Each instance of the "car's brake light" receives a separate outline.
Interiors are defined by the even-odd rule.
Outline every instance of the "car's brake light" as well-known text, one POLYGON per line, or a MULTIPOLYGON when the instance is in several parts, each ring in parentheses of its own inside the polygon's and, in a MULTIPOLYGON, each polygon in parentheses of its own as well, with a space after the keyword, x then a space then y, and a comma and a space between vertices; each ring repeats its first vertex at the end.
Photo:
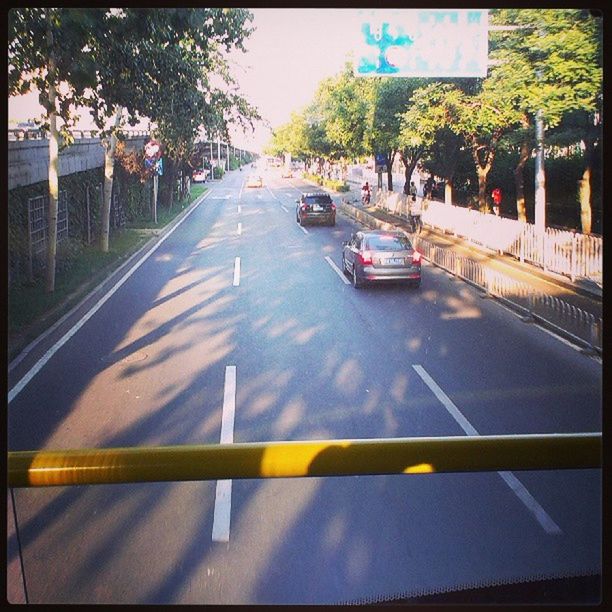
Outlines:
POLYGON ((421 257, 422 257, 421 253, 415 250, 413 253, 412 258, 413 263, 420 263, 421 261, 421 257))
POLYGON ((359 254, 359 256, 360 260, 363 265, 371 265, 372 263, 372 253, 369 251, 363 251, 363 252, 359 254))
POLYGON ((308 206, 307 204, 302 204, 301 206, 301 210, 307 210, 308 206))
POLYGON ((332 203, 331 206, 331 208, 334 212, 336 209, 336 205, 332 203))

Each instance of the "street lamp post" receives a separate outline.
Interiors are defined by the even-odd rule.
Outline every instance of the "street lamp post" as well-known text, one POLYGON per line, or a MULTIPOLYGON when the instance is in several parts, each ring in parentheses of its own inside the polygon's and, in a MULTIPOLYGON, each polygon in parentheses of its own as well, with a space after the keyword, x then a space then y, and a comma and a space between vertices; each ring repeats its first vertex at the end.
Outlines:
POLYGON ((546 215, 545 208, 546 193, 545 188, 545 165, 544 142, 544 129, 543 112, 540 108, 536 113, 536 121, 535 125, 536 139, 535 172, 535 228, 538 234, 545 232, 545 219, 546 215))

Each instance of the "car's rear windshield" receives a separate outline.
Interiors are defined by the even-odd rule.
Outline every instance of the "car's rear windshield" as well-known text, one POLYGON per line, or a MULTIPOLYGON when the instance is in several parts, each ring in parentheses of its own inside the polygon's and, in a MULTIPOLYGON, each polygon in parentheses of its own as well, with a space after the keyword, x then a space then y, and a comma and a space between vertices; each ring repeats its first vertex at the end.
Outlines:
POLYGON ((389 251, 408 250, 412 248, 411 244, 408 238, 402 235, 388 234, 383 234, 381 235, 367 236, 365 240, 365 248, 369 250, 384 251, 389 251))
POLYGON ((305 196, 305 203, 310 204, 328 204, 332 202, 330 196, 324 195, 318 195, 314 196, 305 196))

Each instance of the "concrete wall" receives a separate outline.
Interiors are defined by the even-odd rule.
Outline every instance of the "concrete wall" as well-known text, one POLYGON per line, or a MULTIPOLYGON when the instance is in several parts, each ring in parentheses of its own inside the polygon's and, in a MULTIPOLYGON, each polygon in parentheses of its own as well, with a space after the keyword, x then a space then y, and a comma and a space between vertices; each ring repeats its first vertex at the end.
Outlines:
MULTIPOLYGON (((48 180, 49 152, 48 140, 44 139, 36 140, 8 141, 8 190, 48 180)), ((70 146, 60 152, 59 159, 59 175, 63 176, 104 166, 104 150, 99 138, 78 139, 70 146)), ((128 149, 144 147, 145 137, 137 137, 126 141, 128 149)))

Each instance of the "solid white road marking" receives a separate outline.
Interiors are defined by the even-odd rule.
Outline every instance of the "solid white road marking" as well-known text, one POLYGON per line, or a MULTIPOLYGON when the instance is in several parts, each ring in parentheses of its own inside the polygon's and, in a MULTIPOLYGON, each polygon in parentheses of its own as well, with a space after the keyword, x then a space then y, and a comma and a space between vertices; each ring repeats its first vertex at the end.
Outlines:
POLYGON ((240 282, 240 257, 236 257, 235 259, 234 272, 233 282, 233 286, 239 286, 240 282))
POLYGON ((129 278, 161 245, 197 208, 201 202, 209 196, 213 191, 208 191, 185 215, 177 224, 161 237, 157 243, 120 278, 117 282, 77 323, 48 350, 16 385, 12 388, 8 394, 8 404, 12 401, 45 365, 60 348, 84 325, 129 278))
POLYGON ((345 275, 336 265, 331 259, 329 256, 325 256, 325 258, 328 263, 332 268, 338 275, 340 277, 344 284, 350 284, 349 280, 347 279, 345 275))
POLYGON ((299 225, 299 228, 306 234, 310 233, 306 230, 303 226, 299 225))
POLYGON ((283 205, 281 203, 281 207, 284 211, 284 212, 288 213, 289 212, 287 208, 283 205))
MULTIPOLYGON (((212 532, 212 541, 228 542, 230 530, 231 504, 232 480, 217 480, 212 532)), ((236 382, 236 366, 226 366, 225 374, 224 393, 220 444, 233 444, 233 438, 235 414, 236 382)))
MULTIPOLYGON (((523 503, 548 534, 561 534, 562 532, 560 528, 511 471, 497 472, 504 481, 523 503)), ((474 436, 480 435, 459 410, 452 401, 442 390, 421 365, 412 365, 413 368, 438 399, 445 407, 457 422, 467 435, 474 436)))

